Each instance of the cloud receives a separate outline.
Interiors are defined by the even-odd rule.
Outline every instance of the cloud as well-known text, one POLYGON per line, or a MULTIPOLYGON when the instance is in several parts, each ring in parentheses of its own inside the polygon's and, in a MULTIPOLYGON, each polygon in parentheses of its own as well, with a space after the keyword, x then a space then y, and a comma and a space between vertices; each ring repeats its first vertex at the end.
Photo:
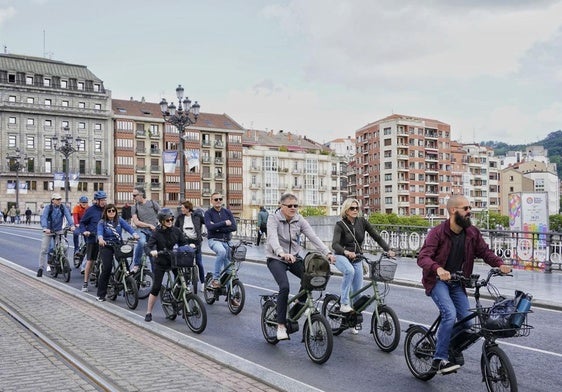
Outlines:
POLYGON ((8 20, 14 17, 17 13, 15 7, 11 6, 10 7, 4 8, 0 8, 0 27, 8 20))

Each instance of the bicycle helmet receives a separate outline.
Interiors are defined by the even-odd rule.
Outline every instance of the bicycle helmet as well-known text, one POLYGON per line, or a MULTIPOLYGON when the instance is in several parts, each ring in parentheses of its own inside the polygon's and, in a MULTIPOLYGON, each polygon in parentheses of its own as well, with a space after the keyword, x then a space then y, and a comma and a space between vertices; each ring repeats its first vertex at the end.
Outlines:
POLYGON ((94 200, 107 199, 107 194, 103 191, 96 191, 94 194, 94 200))
POLYGON ((84 196, 81 196, 79 199, 79 203, 87 203, 88 201, 88 197, 84 196))
POLYGON ((159 222, 161 222, 168 218, 174 218, 174 215, 171 209, 167 208, 163 208, 158 212, 157 217, 159 222))

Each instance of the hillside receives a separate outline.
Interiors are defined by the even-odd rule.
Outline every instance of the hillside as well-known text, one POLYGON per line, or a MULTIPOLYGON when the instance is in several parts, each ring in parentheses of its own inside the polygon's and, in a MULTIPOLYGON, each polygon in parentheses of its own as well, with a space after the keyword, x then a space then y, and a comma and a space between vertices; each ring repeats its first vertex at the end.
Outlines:
POLYGON ((549 134, 545 139, 528 145, 509 145, 505 143, 496 141, 489 141, 481 142, 482 145, 488 146, 494 148, 494 155, 498 156, 500 155, 504 155, 509 151, 524 151, 526 147, 535 145, 542 146, 548 150, 548 157, 551 162, 557 165, 558 178, 562 178, 562 129, 549 134))

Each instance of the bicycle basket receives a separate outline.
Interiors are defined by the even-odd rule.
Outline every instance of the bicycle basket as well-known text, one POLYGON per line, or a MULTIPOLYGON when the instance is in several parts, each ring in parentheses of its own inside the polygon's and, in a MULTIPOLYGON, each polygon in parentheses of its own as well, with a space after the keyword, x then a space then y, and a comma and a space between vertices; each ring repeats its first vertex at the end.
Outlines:
POLYGON ((371 278, 376 281, 387 282, 393 280, 396 271, 397 265, 396 263, 390 260, 386 259, 382 259, 377 261, 373 261, 370 265, 371 274, 371 278))
POLYGON ((233 246, 231 258, 232 256, 232 261, 238 261, 240 262, 245 260, 246 258, 247 249, 246 245, 242 244, 241 244, 236 247, 234 247, 233 246))
POLYGON ((304 257, 304 272, 301 281, 302 287, 307 290, 313 291, 314 290, 324 290, 328 282, 330 274, 330 266, 328 261, 321 253, 311 252, 304 257))
POLYGON ((128 258, 133 256, 134 248, 135 247, 131 244, 125 243, 127 244, 116 244, 114 245, 114 249, 115 257, 118 259, 128 258))
POLYGON ((482 331, 492 333, 497 337, 502 338, 524 336, 528 336, 532 327, 527 322, 527 315, 530 311, 530 296, 527 295, 520 291, 516 291, 514 299, 507 299, 501 296, 497 298, 494 304, 489 308, 484 309, 483 325, 477 325, 482 331), (523 303, 528 304, 528 307, 520 308, 523 303))
POLYGON ((189 246, 182 246, 173 250, 171 257, 171 268, 194 267, 194 262, 195 250, 189 246))

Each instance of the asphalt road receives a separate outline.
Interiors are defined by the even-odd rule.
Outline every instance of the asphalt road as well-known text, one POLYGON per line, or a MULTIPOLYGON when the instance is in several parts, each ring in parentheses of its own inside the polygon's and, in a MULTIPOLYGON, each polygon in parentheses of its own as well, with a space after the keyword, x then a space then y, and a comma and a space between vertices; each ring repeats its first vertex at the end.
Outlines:
MULTIPOLYGON (((412 376, 407 368, 403 354, 403 332, 400 345, 393 353, 380 352, 368 330, 367 320, 365 329, 355 336, 348 331, 334 338, 334 349, 330 359, 323 366, 312 363, 307 356, 300 332, 292 336, 291 340, 272 345, 265 341, 261 332, 259 295, 275 291, 276 287, 274 280, 264 264, 247 262, 242 265, 239 275, 246 288, 246 304, 244 309, 237 317, 231 314, 223 300, 207 306, 208 324, 203 334, 197 335, 190 332, 181 318, 171 321, 165 320, 158 303, 155 307, 154 321, 192 336, 209 344, 238 355, 271 369, 326 391, 352 390, 357 391, 484 391, 486 386, 481 382, 480 367, 480 345, 478 342, 465 352, 466 365, 456 374, 447 376, 437 376, 429 382, 419 381, 412 376)), ((562 333, 561 312, 536 308, 529 321, 535 328, 529 337, 508 339, 500 343, 511 359, 518 379, 520 391, 549 391, 562 383, 560 368, 562 364, 562 333)), ((392 285, 386 301, 395 311, 401 322, 402 332, 412 323, 430 324, 436 316, 435 306, 420 289, 404 286, 392 285)), ((0 228, 0 256, 35 271, 37 267, 41 233, 33 230, 15 229, 3 224, 0 228)), ((78 270, 73 270, 69 285, 79 290, 83 279, 78 270)), ((330 281, 327 292, 338 293, 341 280, 335 275, 330 281)), ((143 318, 146 310, 146 300, 141 300, 134 313, 143 318)), ((122 307, 124 312, 129 312, 122 296, 115 302, 122 307)), ((206 268, 212 268, 213 260, 209 257, 203 257, 206 268)), ((299 287, 295 277, 290 283, 293 290, 299 287)), ((370 321, 370 314, 364 314, 365 319, 370 321)), ((83 295, 96 295, 92 291, 83 295)), ((42 279, 52 279, 47 275, 42 279)))

